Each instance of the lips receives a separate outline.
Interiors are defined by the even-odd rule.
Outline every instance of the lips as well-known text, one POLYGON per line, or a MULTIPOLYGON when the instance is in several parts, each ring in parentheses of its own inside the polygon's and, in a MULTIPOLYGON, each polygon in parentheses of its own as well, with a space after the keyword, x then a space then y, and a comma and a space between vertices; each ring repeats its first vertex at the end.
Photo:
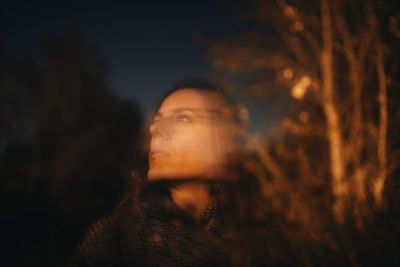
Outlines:
POLYGON ((164 151, 153 151, 149 153, 149 157, 150 161, 154 161, 156 160, 165 158, 169 156, 169 153, 168 153, 164 151))

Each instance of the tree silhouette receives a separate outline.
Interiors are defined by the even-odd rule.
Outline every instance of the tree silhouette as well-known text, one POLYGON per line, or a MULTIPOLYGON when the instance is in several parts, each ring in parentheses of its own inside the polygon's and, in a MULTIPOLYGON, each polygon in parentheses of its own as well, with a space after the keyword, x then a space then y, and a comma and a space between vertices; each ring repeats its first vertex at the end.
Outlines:
POLYGON ((0 116, 1 124, 0 147, 2 187, 1 191, 5 222, 4 229, 9 232, 6 242, 10 242, 17 246, 17 251, 11 248, 11 255, 27 255, 19 258, 21 264, 32 266, 41 265, 58 266, 64 264, 72 249, 88 225, 97 217, 111 210, 121 196, 128 182, 131 169, 142 163, 138 148, 139 134, 142 123, 142 117, 136 106, 130 102, 122 102, 111 91, 108 84, 108 72, 106 63, 93 49, 79 38, 72 37, 60 38, 49 36, 43 39, 40 52, 22 61, 14 61, 7 65, 2 73, 0 91, 0 116))

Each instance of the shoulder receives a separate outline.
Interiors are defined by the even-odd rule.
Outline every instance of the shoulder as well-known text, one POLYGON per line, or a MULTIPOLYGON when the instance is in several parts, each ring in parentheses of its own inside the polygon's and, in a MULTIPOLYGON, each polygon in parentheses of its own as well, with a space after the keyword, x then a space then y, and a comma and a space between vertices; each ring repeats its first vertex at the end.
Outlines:
POLYGON ((81 241, 71 260, 69 267, 88 266, 113 266, 112 262, 119 258, 119 226, 119 221, 117 215, 113 215, 102 218, 91 225, 81 241))

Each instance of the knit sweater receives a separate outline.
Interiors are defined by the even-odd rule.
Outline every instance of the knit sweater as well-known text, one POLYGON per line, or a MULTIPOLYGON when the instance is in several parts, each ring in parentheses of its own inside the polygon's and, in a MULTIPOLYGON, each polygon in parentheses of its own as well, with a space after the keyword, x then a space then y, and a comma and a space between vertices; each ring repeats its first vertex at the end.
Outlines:
POLYGON ((111 215, 100 220, 92 225, 83 239, 70 263, 69 267, 130 266, 224 266, 231 266, 230 258, 221 249, 221 245, 227 235, 220 222, 218 210, 218 205, 215 204, 207 208, 201 220, 196 220, 178 208, 171 199, 167 191, 150 189, 141 194, 137 201, 138 212, 134 211, 134 201, 129 202, 118 209, 111 215))

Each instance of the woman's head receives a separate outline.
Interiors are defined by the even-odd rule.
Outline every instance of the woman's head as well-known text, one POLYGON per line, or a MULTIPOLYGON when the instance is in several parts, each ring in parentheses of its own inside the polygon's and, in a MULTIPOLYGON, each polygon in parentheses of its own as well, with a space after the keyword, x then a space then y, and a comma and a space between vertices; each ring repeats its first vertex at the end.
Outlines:
POLYGON ((215 179, 229 176, 227 169, 230 162, 240 150, 238 139, 241 133, 241 128, 237 109, 233 101, 224 93, 204 80, 192 79, 180 83, 164 97, 162 102, 153 118, 150 128, 151 139, 148 157, 149 167, 147 175, 149 180, 194 179, 215 179))

